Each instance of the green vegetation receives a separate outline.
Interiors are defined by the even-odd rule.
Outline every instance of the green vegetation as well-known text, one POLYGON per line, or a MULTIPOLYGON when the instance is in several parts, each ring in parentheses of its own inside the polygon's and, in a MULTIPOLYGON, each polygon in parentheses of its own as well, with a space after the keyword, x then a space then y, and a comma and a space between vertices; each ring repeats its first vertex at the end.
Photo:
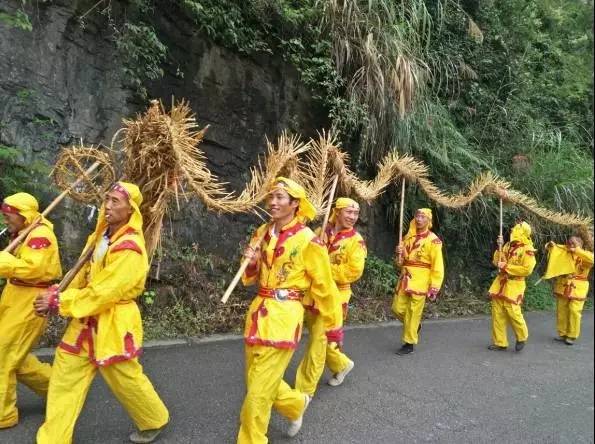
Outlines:
MULTIPOLYGON (((248 58, 263 55, 283 59, 295 67, 316 101, 327 110, 331 124, 340 131, 344 148, 351 154, 356 172, 363 177, 373 176, 375 163, 392 149, 411 153, 428 164, 432 179, 440 189, 457 193, 482 171, 491 170, 511 182, 516 189, 532 196, 549 208, 593 215, 593 0, 403 0, 398 2, 387 0, 174 0, 167 5, 179 8, 181 23, 189 23, 215 43, 248 58)), ((435 229, 444 240, 448 274, 441 302, 428 308, 428 315, 459 315, 484 312, 489 308, 484 295, 491 278, 490 254, 497 234, 498 208, 494 199, 480 199, 463 212, 435 208, 435 229)), ((145 295, 143 304, 150 328, 166 336, 167 325, 178 325, 188 318, 188 334, 227 329, 241 321, 240 311, 247 299, 233 309, 216 308, 215 300, 234 265, 190 248, 164 250, 188 273, 200 273, 211 286, 180 290, 166 303, 160 302, 159 281, 145 295)), ((127 80, 143 96, 146 83, 163 77, 162 65, 169 55, 165 37, 158 32, 155 17, 163 3, 156 0, 131 0, 127 2, 93 2, 93 9, 81 12, 81 25, 90 14, 103 14, 110 28, 127 80)), ((391 264, 370 256, 364 280, 357 284, 352 312, 354 321, 386 318, 395 279, 391 264)), ((515 208, 505 207, 505 225, 509 225, 519 216, 527 216, 534 229, 536 245, 540 249, 545 240, 562 238, 569 231, 545 224, 515 208)), ((1 146, 0 167, 15 172, 0 178, 0 191, 6 192, 20 182, 14 148, 1 146)), ((552 309, 553 303, 548 284, 528 284, 526 303, 527 309, 552 309)), ((414 185, 407 190, 406 220, 418 206, 433 206, 414 185)), ((30 30, 30 21, 18 11, 7 20, 5 11, 0 10, 0 20, 30 30)), ((382 199, 393 221, 398 214, 396 186, 382 199)), ((25 90, 18 93, 19 100, 27 101, 31 93, 25 90)), ((35 122, 41 126, 51 126, 51 122, 35 122)), ((544 260, 540 250, 538 256, 541 268, 544 260)))
POLYGON ((18 148, 0 144, 0 171, 3 171, 0 175, 0 196, 4 196, 12 194, 19 191, 25 191, 35 194, 40 191, 47 190, 47 184, 45 180, 50 170, 45 162, 36 161, 25 164, 21 158, 23 150, 18 148))
POLYGON ((10 27, 20 29, 27 31, 32 31, 32 25, 28 15, 25 11, 25 7, 27 2, 26 0, 21 0, 21 8, 14 11, 9 11, 5 10, 1 5, 0 8, 0 23, 4 23, 10 27))

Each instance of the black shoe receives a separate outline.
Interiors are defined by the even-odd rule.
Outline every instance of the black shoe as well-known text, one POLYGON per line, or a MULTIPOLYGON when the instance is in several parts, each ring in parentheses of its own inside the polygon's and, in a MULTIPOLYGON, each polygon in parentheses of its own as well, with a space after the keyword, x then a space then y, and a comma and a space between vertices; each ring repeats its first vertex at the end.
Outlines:
POLYGON ((414 348, 413 344, 412 344, 404 343, 401 348, 398 350, 396 352, 397 355, 406 355, 414 352, 414 348))
POLYGON ((555 337, 554 340, 560 342, 565 342, 566 340, 566 336, 557 336, 559 337, 555 337))
POLYGON ((520 351, 524 348, 526 342, 524 341, 517 341, 515 345, 515 351, 519 352, 520 351))
POLYGON ((564 342, 566 345, 570 345, 570 346, 574 345, 575 341, 575 339, 567 337, 564 342))
POLYGON ((488 350, 497 351, 503 351, 507 350, 507 347, 502 346, 498 346, 494 344, 487 346, 488 350))
POLYGON ((154 442, 161 433, 165 428, 167 424, 160 428, 142 431, 138 431, 131 434, 129 437, 130 442, 140 444, 146 444, 154 442))

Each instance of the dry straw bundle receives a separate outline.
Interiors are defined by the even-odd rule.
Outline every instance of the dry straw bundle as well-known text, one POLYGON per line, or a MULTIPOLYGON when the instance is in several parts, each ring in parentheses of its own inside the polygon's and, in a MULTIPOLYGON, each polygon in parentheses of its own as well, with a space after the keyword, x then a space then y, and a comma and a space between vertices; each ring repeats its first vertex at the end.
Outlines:
POLYGON ((74 182, 80 177, 83 176, 83 181, 69 192, 70 197, 80 202, 88 204, 97 204, 102 201, 105 194, 108 189, 115 181, 115 174, 109 154, 93 146, 83 146, 81 142, 81 146, 74 146, 62 149, 51 173, 55 183, 60 189, 64 190, 69 189, 74 182), (99 162, 101 166, 88 176, 85 172, 94 162, 99 162))
POLYGON ((255 210, 257 206, 266 196, 271 185, 276 177, 281 175, 298 180, 301 176, 300 170, 304 169, 299 160, 299 155, 307 152, 310 148, 310 143, 302 142, 299 136, 293 135, 283 132, 279 137, 276 145, 266 139, 267 150, 264 162, 259 159, 257 166, 251 168, 251 179, 246 187, 235 201, 237 210, 245 212, 251 210, 255 210))
POLYGON ((447 194, 436 186, 430 179, 427 165, 409 155, 400 156, 395 150, 386 156, 378 165, 378 173, 375 179, 368 181, 359 180, 356 175, 351 172, 345 164, 346 156, 342 155, 334 160, 340 177, 340 181, 347 190, 363 200, 370 201, 376 198, 391 182, 396 181, 398 177, 405 177, 409 183, 416 183, 431 200, 444 207, 455 209, 462 208, 470 204, 482 195, 491 195, 499 198, 505 196, 504 200, 509 203, 520 207, 551 223, 576 229, 587 245, 593 247, 592 218, 570 213, 556 212, 542 207, 536 200, 513 189, 509 183, 489 172, 480 174, 469 186, 467 191, 452 195, 447 194))
POLYGON ((120 132, 123 136, 120 140, 125 157, 124 162, 124 177, 139 186, 144 198, 141 210, 145 224, 144 230, 148 253, 152 254, 159 243, 163 219, 171 201, 175 199, 178 206, 180 196, 186 197, 189 192, 196 193, 207 207, 222 212, 234 211, 232 197, 225 189, 224 184, 215 179, 206 165, 204 154, 198 148, 208 127, 200 129, 188 104, 183 101, 172 107, 170 113, 166 112, 162 104, 154 100, 147 112, 133 120, 123 120, 124 126, 120 132))
POLYGON ((341 151, 335 135, 330 130, 328 133, 323 131, 316 140, 310 139, 310 148, 299 165, 299 170, 296 174, 296 180, 303 185, 310 201, 315 207, 317 211, 317 216, 322 215, 325 209, 325 205, 328 200, 334 178, 338 174, 341 167, 341 160, 346 159, 346 154, 341 151))
MULTIPOLYGON (((258 213, 258 204, 265 199, 270 185, 278 175, 290 176, 303 184, 319 215, 322 214, 335 176, 345 192, 369 203, 377 198, 391 182, 403 177, 410 183, 416 183, 436 204, 450 208, 464 208, 482 195, 505 196, 505 200, 555 224, 572 227, 578 230, 588 246, 593 246, 592 219, 578 215, 551 211, 539 205, 537 201, 511 188, 510 184, 489 172, 479 175, 470 185, 467 191, 449 196, 430 180, 428 166, 409 155, 400 155, 394 150, 378 163, 378 173, 373 180, 360 180, 348 167, 349 156, 341 151, 337 138, 332 131, 320 133, 318 139, 303 143, 299 137, 283 133, 274 144, 268 140, 266 156, 251 171, 251 179, 240 194, 227 191, 224 183, 212 174, 206 164, 206 157, 198 147, 208 127, 200 129, 188 104, 182 101, 167 113, 159 102, 153 101, 147 112, 133 120, 124 120, 124 127, 119 131, 124 153, 124 174, 126 179, 140 186, 144 199, 141 209, 145 222, 145 235, 148 251, 151 255, 159 244, 164 215, 173 201, 179 204, 179 197, 197 196, 209 209, 224 213, 251 212, 258 213)), ((110 156, 96 148, 81 146, 63 150, 53 171, 56 184, 63 190, 93 162, 100 161, 104 166, 75 191, 74 197, 83 202, 96 202, 101 199, 107 188, 115 179, 110 156)))
POLYGON ((298 167, 298 155, 306 151, 309 147, 297 137, 282 133, 276 146, 267 140, 267 155, 264 162, 259 161, 258 166, 251 169, 251 180, 239 195, 226 190, 224 183, 211 173, 206 164, 206 157, 199 148, 208 127, 200 129, 188 103, 183 101, 173 106, 168 114, 161 103, 153 100, 147 112, 133 120, 124 120, 124 128, 120 130, 122 147, 125 155, 124 174, 127 180, 137 184, 141 189, 144 199, 141 209, 145 223, 145 237, 149 254, 153 253, 159 244, 163 219, 173 199, 179 205, 180 195, 186 199, 191 195, 195 195, 211 210, 223 213, 258 211, 257 205, 266 195, 269 183, 279 174, 294 175, 298 167))

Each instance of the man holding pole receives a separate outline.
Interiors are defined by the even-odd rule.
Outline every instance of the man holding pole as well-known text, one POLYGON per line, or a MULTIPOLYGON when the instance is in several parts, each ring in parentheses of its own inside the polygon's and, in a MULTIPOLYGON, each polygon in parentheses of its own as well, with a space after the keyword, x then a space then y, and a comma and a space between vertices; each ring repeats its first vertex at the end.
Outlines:
POLYGON ((503 245, 503 236, 498 236, 498 247, 493 256, 493 263, 498 269, 498 273, 491 286, 488 293, 492 301, 492 343, 488 348, 492 350, 506 350, 508 346, 508 341, 506 328, 509 323, 512 327, 516 337, 515 351, 520 351, 524 348, 528 335, 528 329, 522 313, 521 307, 526 286, 525 278, 531 274, 536 264, 535 249, 531 240, 531 226, 525 222, 520 222, 511 229, 510 242, 503 245))
POLYGON ((556 340, 572 346, 580 334, 582 311, 589 289, 589 273, 594 263, 594 253, 583 248, 583 240, 578 235, 572 235, 564 246, 550 242, 546 245, 548 252, 548 263, 546 273, 542 279, 555 278, 553 291, 557 301, 557 328, 558 336, 556 340))
POLYGON ((51 286, 62 274, 57 241, 53 231, 53 224, 38 213, 38 201, 28 193, 18 193, 5 198, 0 207, 8 230, 13 239, 28 228, 33 228, 13 252, 3 250, 0 254, 0 278, 7 280, 0 300, 0 429, 15 426, 18 422, 18 411, 16 406, 17 390, 17 381, 21 382, 41 396, 46 397, 51 371, 50 365, 42 363, 29 351, 36 344, 46 325, 46 320, 36 316, 32 305, 35 298, 40 291, 51 286))
MULTIPOLYGON (((329 224, 324 233, 321 237, 326 244, 329 254, 333 279, 338 287, 344 319, 346 319, 349 300, 351 296, 351 284, 358 280, 363 274, 367 252, 364 240, 354 227, 358 219, 360 208, 357 202, 344 196, 337 199, 329 224)), ((308 292, 304 299, 305 314, 304 323, 309 332, 308 346, 296 373, 296 389, 311 396, 315 393, 319 379, 322 375, 326 363, 333 374, 332 378, 327 383, 332 386, 341 385, 347 375, 354 367, 353 361, 334 344, 329 344, 324 333, 324 325, 315 302, 308 292)))
POLYGON ((410 223, 409 231, 396 250, 395 265, 400 271, 400 278, 396 288, 392 306, 392 310, 398 319, 403 323, 402 346, 396 353, 401 356, 414 352, 414 347, 418 342, 418 334, 421 327, 421 320, 426 298, 435 301, 443 281, 444 275, 444 268, 442 252, 442 241, 431 231, 432 225, 432 212, 427 207, 417 210, 414 218, 410 223))
POLYGON ((129 439, 137 444, 153 442, 169 420, 169 413, 138 362, 143 336, 142 323, 139 310, 135 300, 143 290, 149 268, 142 230, 142 217, 139 207, 142 201, 142 196, 137 186, 126 182, 117 182, 110 189, 100 210, 95 231, 88 239, 83 258, 91 251, 90 261, 82 267, 66 290, 59 291, 64 285, 54 287, 36 299, 35 308, 40 316, 53 311, 72 319, 56 352, 49 389, 45 421, 37 433, 37 443, 42 444, 71 444, 74 427, 93 379, 98 368, 109 387, 131 417, 139 431, 132 434, 129 439))
POLYGON ((303 187, 290 179, 279 177, 274 181, 269 193, 267 202, 272 219, 271 223, 263 225, 256 231, 245 253, 246 259, 250 261, 242 277, 244 285, 258 284, 258 292, 247 313, 244 333, 245 353, 246 396, 241 410, 238 443, 263 444, 268 442, 267 432, 272 406, 290 421, 288 436, 295 436, 301 428, 304 413, 310 401, 309 395, 293 389, 283 380, 283 376, 301 337, 304 309, 302 303, 304 293, 309 290, 318 307, 328 341, 340 343, 342 339, 342 316, 337 288, 333 281, 326 247, 304 223, 314 218, 316 211, 312 204, 308 201, 303 187))

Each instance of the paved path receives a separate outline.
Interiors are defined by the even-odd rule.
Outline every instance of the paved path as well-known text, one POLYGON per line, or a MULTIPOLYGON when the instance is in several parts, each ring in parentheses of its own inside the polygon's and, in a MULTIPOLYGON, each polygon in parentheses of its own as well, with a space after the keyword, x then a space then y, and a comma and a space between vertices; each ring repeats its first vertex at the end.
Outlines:
MULTIPOLYGON (((305 416, 303 431, 293 441, 284 436, 286 422, 277 415, 273 415, 269 436, 273 443, 404 443, 427 442, 460 443, 593 443, 594 411, 594 359, 593 312, 584 314, 583 335, 578 344, 572 347, 552 341, 554 321, 552 313, 532 313, 527 316, 531 336, 529 345, 521 353, 488 351, 490 319, 427 322, 424 327, 421 344, 414 355, 400 357, 394 354, 401 329, 396 323, 352 329, 347 332, 346 350, 356 362, 356 367, 343 386, 334 389, 323 384, 305 416)), ((161 443, 234 443, 237 430, 238 415, 243 396, 243 344, 236 339, 195 345, 147 350, 142 362, 173 415, 171 426, 164 434, 161 443)), ((76 428, 75 443, 123 443, 134 427, 98 375, 76 428)), ((43 402, 25 388, 19 391, 21 423, 18 427, 0 432, 0 443, 32 443, 43 416, 43 402)), ((296 366, 295 359, 287 375, 292 381, 296 366)))

